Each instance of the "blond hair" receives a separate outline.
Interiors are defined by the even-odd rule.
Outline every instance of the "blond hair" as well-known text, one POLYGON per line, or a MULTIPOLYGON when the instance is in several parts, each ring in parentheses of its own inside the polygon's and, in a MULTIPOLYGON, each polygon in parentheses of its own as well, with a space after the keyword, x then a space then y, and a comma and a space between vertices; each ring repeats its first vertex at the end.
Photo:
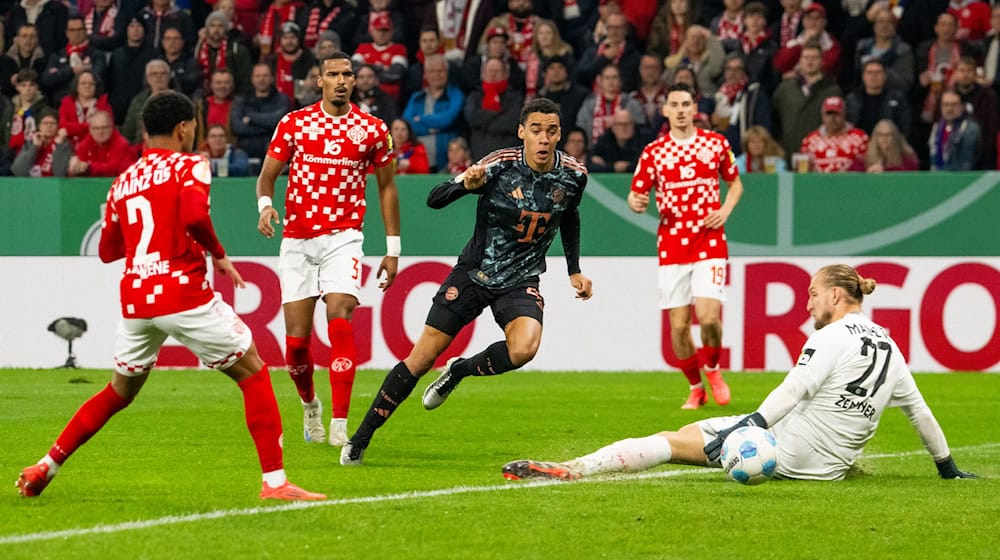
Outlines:
POLYGON ((748 153, 748 149, 749 141, 755 138, 763 141, 764 145, 762 156, 767 157, 774 157, 785 158, 785 152, 766 128, 760 125, 754 125, 745 131, 741 139, 742 151, 748 153))
POLYGON ((884 167, 901 167, 904 160, 904 156, 908 154, 912 158, 916 157, 913 149, 908 143, 894 122, 888 119, 882 119, 877 122, 873 128, 870 140, 864 158, 866 169, 876 164, 880 164, 884 167), (889 129, 892 139, 889 148, 883 151, 874 139, 880 127, 889 129))
POLYGON ((844 264, 839 264, 835 265, 829 265, 820 269, 817 275, 827 287, 838 287, 844 290, 848 295, 859 303, 863 301, 864 296, 873 292, 877 283, 874 279, 861 277, 857 271, 851 266, 844 264))

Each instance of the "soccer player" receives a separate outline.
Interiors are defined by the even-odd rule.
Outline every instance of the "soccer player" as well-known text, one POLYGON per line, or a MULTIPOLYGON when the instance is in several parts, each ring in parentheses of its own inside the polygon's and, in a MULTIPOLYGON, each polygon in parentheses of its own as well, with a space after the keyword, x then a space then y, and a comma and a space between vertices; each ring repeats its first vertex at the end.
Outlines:
POLYGON ((468 359, 451 358, 438 378, 426 387, 422 402, 426 409, 438 408, 465 377, 497 375, 519 368, 535 357, 541 338, 544 301, 539 291, 539 275, 546 270, 545 254, 560 231, 570 282, 578 298, 586 300, 592 296, 592 281, 580 272, 579 259, 580 221, 578 208, 588 178, 582 163, 555 148, 560 138, 560 108, 551 100, 540 98, 527 103, 521 111, 518 135, 523 141, 522 147, 501 149, 490 154, 458 176, 435 187, 429 194, 428 205, 438 210, 468 194, 479 195, 475 229, 458 262, 435 295, 422 332, 409 355, 395 366, 387 375, 363 421, 341 452, 340 462, 344 465, 359 465, 375 431, 383 425, 463 327, 473 321, 487 306, 491 308, 496 323, 504 330, 505 338, 468 359))
POLYGON ((670 126, 669 132, 646 146, 640 157, 627 200, 629 208, 636 213, 645 213, 649 203, 649 192, 654 189, 660 217, 658 233, 658 284, 660 309, 668 309, 672 348, 690 385, 690 394, 681 409, 699 409, 707 399, 701 376, 702 367, 711 386, 713 397, 720 406, 730 402, 730 391, 721 374, 719 364, 722 338, 721 307, 724 300, 728 253, 724 225, 742 196, 743 188, 730 146, 723 135, 698 128, 692 122, 697 109, 692 90, 682 83, 670 87, 662 111, 670 126), (691 303, 700 326, 702 347, 696 352, 691 332, 691 303), (720 177, 729 183, 725 200, 720 204, 720 177))
POLYGON ((281 420, 266 365, 260 358, 248 327, 208 284, 205 251, 210 252, 217 275, 228 276, 238 288, 246 286, 216 236, 209 213, 210 165, 202 156, 184 154, 191 150, 197 128, 193 103, 181 94, 169 91, 153 95, 143 106, 142 117, 149 144, 142 156, 114 181, 108 194, 99 252, 104 263, 126 258, 120 289, 123 318, 116 338, 115 370, 110 383, 79 409, 44 458, 22 471, 16 485, 23 496, 38 497, 69 457, 102 428, 112 416, 129 405, 145 383, 165 339, 170 335, 185 345, 207 365, 223 372, 236 381, 243 394, 246 422, 257 450, 263 473, 261 497, 288 500, 326 499, 324 495, 306 491, 288 482, 283 467, 281 420))
POLYGON ((719 467, 719 454, 725 437, 740 426, 755 425, 769 430, 778 441, 777 478, 839 481, 845 476, 875 432, 881 417, 887 407, 900 407, 919 434, 943 478, 974 478, 972 474, 959 470, 952 458, 943 431, 920 393, 900 351, 886 329, 862 314, 861 306, 864 296, 875 290, 875 280, 862 277, 849 265, 840 264, 823 267, 811 278, 807 308, 815 323, 816 332, 808 338, 796 363, 781 384, 769 394, 755 412, 742 418, 735 416, 711 418, 684 426, 681 430, 615 442, 591 454, 558 464, 526 460, 514 461, 502 467, 505 479, 552 478, 571 480, 600 473, 644 470, 665 463, 675 463, 719 467))
POLYGON ((394 175, 392 139, 387 125, 350 102, 355 82, 350 56, 339 51, 322 61, 318 84, 322 91, 321 101, 285 115, 276 127, 257 182, 259 218, 258 230, 267 237, 273 237, 278 215, 272 204, 275 182, 286 162, 289 166, 279 268, 286 333, 286 363, 304 408, 304 440, 322 443, 326 438, 321 401, 315 393, 310 345, 316 301, 324 298, 332 360, 329 367, 332 398, 329 445, 342 446, 347 442, 347 421, 355 371, 356 352, 351 317, 359 302, 362 273, 363 224, 366 207, 366 171, 374 167, 388 248, 376 274, 384 291, 395 281, 401 249, 398 196, 394 175))

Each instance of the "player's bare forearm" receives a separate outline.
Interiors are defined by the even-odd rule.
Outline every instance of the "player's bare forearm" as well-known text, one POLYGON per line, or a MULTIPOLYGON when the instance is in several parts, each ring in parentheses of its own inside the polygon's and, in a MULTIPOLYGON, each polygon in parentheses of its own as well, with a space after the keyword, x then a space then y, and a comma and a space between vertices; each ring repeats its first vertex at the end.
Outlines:
POLYGON ((569 277, 571 284, 576 291, 576 298, 584 300, 589 300, 593 294, 592 281, 581 273, 576 273, 569 277))
POLYGON ((217 258, 213 257, 213 265, 217 273, 227 276, 231 279, 234 285, 239 288, 245 288, 245 283, 240 274, 236 269, 232 262, 225 256, 221 258, 217 258))
POLYGON ((259 214, 257 230, 267 238, 272 238, 275 233, 275 227, 279 217, 271 199, 274 195, 276 179, 285 163, 266 155, 256 185, 256 191, 259 214))
POLYGON ((376 274, 376 278, 382 278, 379 284, 379 288, 384 292, 393 284, 398 272, 398 257, 392 256, 385 256, 382 260, 379 268, 376 274))
POLYGON ((375 172, 378 185, 380 207, 385 229, 386 236, 400 236, 400 216, 398 190, 392 165, 387 165, 380 168, 376 168, 375 172))

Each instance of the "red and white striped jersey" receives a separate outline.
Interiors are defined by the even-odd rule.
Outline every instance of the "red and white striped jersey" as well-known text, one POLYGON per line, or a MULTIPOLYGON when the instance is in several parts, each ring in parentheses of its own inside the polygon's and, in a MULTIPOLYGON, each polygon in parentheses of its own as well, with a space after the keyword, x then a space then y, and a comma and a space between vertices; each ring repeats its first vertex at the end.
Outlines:
POLYGON ((830 173, 846 171, 856 159, 863 156, 866 152, 869 139, 866 133, 860 129, 851 127, 831 136, 826 134, 822 128, 816 130, 808 134, 803 140, 800 151, 809 155, 814 172, 830 173))
POLYGON ((738 170, 728 141, 720 134, 699 128, 693 137, 680 141, 676 140, 668 133, 647 145, 642 152, 634 174, 631 190, 642 195, 655 189, 655 198, 660 217, 658 233, 658 257, 661 265, 689 263, 713 258, 729 258, 724 228, 711 229, 704 227, 703 220, 707 214, 720 208, 720 177, 728 182, 738 178, 738 170))
POLYGON ((199 155, 191 155, 160 149, 147 149, 138 161, 133 164, 113 182, 109 191, 102 233, 102 243, 121 243, 126 260, 125 269, 120 285, 122 312, 125 318, 150 318, 184 311, 203 305, 212 299, 213 293, 206 278, 207 268, 204 250, 188 233, 181 218, 183 189, 202 188, 206 196, 210 188, 211 174, 209 162, 199 155))
POLYGON ((346 115, 334 116, 324 112, 321 101, 285 115, 277 125, 266 155, 290 164, 285 203, 284 238, 313 238, 337 230, 362 228, 366 206, 365 194, 367 169, 372 166, 380 168, 391 163, 393 147, 389 131, 383 120, 362 111, 354 103, 346 115))

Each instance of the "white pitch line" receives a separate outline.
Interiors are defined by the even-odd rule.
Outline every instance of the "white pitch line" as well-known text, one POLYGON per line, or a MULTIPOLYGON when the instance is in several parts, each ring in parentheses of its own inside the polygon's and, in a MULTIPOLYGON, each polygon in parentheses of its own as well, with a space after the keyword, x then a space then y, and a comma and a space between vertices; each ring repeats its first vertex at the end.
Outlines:
MULTIPOLYGON (((485 486, 461 486, 443 489, 330 500, 287 503, 271 507, 261 507, 221 510, 183 515, 173 515, 147 520, 141 520, 83 528, 40 532, 0 537, 0 545, 25 543, 99 534, 109 534, 199 521, 347 505, 396 501, 475 493, 517 490, 567 484, 562 481, 541 480, 485 486)), ((689 469, 600 476, 577 481, 572 484, 598 483, 667 478, 697 474, 719 472, 714 468, 694 468, 689 469)), ((895 458, 925 454, 926 450, 899 453, 864 455, 863 459, 895 458)), ((1000 446, 999 442, 955 448, 952 451, 972 451, 1000 446)))

